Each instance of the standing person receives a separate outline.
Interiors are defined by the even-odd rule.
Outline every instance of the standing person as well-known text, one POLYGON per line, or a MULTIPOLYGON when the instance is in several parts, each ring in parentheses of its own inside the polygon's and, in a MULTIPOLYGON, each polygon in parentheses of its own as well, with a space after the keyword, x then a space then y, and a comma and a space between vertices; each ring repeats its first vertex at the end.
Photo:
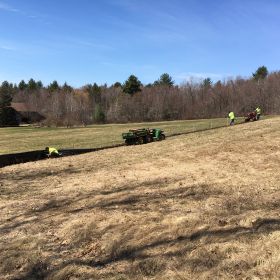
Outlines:
POLYGON ((234 125, 235 117, 234 112, 230 111, 228 114, 228 118, 230 119, 230 126, 234 125))
POLYGON ((256 115, 256 120, 259 120, 261 115, 261 110, 259 106, 255 109, 256 115))

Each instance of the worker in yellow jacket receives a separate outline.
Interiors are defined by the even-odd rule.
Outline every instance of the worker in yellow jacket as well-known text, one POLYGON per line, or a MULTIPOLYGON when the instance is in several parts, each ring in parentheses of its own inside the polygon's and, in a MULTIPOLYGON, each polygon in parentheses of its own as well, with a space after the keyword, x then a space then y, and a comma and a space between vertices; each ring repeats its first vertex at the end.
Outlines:
POLYGON ((256 115, 256 120, 259 120, 261 115, 261 111, 260 107, 258 107, 255 109, 256 115))
POLYGON ((57 149, 52 147, 46 147, 45 150, 48 157, 58 157, 62 155, 63 154, 59 153, 57 149))
POLYGON ((230 119, 230 124, 231 126, 234 125, 235 117, 234 112, 230 111, 228 114, 228 118, 230 119))

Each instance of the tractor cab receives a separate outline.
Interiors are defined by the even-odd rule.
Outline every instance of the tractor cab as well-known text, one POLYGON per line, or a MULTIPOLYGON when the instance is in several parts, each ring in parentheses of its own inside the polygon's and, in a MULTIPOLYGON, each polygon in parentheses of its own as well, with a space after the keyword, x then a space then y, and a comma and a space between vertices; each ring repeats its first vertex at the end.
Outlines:
POLYGON ((163 140, 165 139, 165 135, 163 134, 163 130, 159 129, 155 128, 157 129, 152 129, 152 136, 154 140, 154 141, 158 141, 163 140))

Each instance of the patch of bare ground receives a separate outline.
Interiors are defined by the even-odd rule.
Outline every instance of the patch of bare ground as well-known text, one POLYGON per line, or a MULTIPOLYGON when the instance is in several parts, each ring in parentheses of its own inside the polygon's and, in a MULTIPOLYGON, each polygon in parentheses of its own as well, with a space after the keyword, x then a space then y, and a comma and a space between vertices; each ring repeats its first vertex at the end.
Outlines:
POLYGON ((0 271, 1 279, 175 279, 280 279, 280 153, 279 149, 280 131, 279 118, 249 124, 171 138, 166 141, 139 146, 125 147, 83 155, 11 166, 1 169, 0 178, 0 271))

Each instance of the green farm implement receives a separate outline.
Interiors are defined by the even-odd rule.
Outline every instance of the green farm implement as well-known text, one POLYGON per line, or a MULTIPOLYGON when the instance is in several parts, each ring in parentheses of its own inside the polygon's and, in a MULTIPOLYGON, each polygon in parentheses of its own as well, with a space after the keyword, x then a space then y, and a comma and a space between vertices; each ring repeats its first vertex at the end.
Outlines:
POLYGON ((145 128, 141 129, 133 129, 128 131, 130 132, 122 133, 122 137, 127 145, 132 145, 149 143, 155 141, 160 141, 165 139, 165 135, 161 129, 154 129, 145 128))

